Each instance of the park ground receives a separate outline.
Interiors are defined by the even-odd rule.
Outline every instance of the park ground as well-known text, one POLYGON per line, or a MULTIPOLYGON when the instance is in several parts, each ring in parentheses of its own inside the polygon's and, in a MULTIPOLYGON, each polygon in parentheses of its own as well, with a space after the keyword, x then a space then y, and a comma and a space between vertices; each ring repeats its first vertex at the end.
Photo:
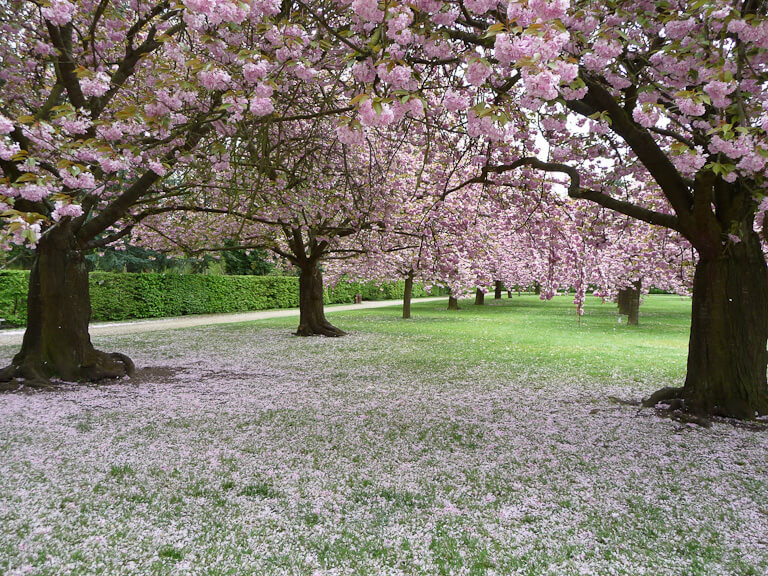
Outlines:
MULTIPOLYGON (((294 318, 93 338, 99 348, 131 354, 140 369, 136 378, 98 386, 65 385, 54 391, 0 395, 0 573, 10 575, 120 574, 473 575, 763 575, 768 573, 768 432, 716 420, 710 429, 679 422, 630 404, 663 386, 680 385, 684 377, 690 302, 673 296, 649 296, 642 308, 639 328, 618 323, 614 306, 591 298, 579 323, 568 296, 547 303, 526 295, 448 312, 443 301, 417 304, 412 320, 401 320, 398 307, 328 314, 331 320, 352 335, 337 339, 293 337, 294 318)), ((9 360, 16 346, 0 346, 0 357, 9 360)))

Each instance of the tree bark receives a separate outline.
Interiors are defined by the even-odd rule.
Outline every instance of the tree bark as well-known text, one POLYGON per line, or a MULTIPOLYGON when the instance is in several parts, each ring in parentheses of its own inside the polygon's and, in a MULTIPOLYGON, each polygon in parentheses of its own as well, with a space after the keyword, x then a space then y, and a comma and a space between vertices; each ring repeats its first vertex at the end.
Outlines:
POLYGON ((308 259, 300 269, 299 286, 300 290, 300 322, 295 335, 300 336, 307 336, 320 335, 332 337, 344 336, 346 333, 332 325, 326 318, 324 312, 322 273, 316 260, 308 259))
POLYGON ((692 318, 686 379, 682 394, 688 408, 695 413, 715 414, 740 418, 752 418, 757 413, 768 414, 768 384, 766 378, 768 327, 768 271, 758 236, 752 231, 738 243, 728 243, 718 257, 709 258, 702 254, 695 270, 692 309, 692 318))
POLYGON ((476 290, 475 303, 475 305, 484 305, 484 295, 485 295, 481 288, 478 287, 476 290))
POLYGON ((458 299, 454 297, 451 295, 450 297, 449 295, 448 306, 448 310, 459 310, 458 301, 458 299))
POLYGON ((617 299, 619 314, 628 315, 628 325, 639 325, 639 315, 640 299, 642 284, 640 280, 634 282, 632 286, 623 288, 618 292, 617 299))
POLYGON ((498 280, 496 281, 495 282, 495 292, 494 297, 497 301, 498 300, 502 298, 503 286, 502 282, 498 280))
POLYGON ((93 381, 132 375, 135 369, 133 362, 127 356, 117 353, 109 354, 96 350, 91 342, 88 330, 91 312, 87 264, 82 250, 76 239, 70 223, 62 221, 46 233, 40 240, 30 275, 28 296, 27 325, 21 349, 14 357, 11 365, 0 371, 0 381, 7 382, 22 378, 26 386, 45 386, 52 378, 67 381, 93 381))
POLYGON ((513 297, 512 290, 510 289, 507 290, 507 295, 508 299, 511 299, 513 297))
POLYGON ((409 319, 411 316, 411 302, 413 290, 414 271, 410 270, 405 280, 404 292, 403 299, 403 308, 402 315, 403 319, 409 319))

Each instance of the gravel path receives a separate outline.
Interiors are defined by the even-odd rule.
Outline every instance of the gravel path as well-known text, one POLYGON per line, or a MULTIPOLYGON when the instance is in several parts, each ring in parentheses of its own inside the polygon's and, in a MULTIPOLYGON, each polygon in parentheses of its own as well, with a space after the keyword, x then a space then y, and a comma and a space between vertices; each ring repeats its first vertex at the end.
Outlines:
MULTIPOLYGON (((203 315, 140 320, 123 322, 105 322, 91 323, 90 332, 91 336, 128 334, 200 326, 244 322, 271 318, 299 316, 299 308, 223 314, 203 315)), ((326 306, 326 312, 349 311, 393 306, 402 304, 401 300, 387 300, 383 301, 366 301, 361 304, 339 305, 326 306)), ((0 345, 21 345, 24 329, 0 330, 0 345)), ((445 297, 429 297, 413 299, 413 303, 437 301, 445 297)))

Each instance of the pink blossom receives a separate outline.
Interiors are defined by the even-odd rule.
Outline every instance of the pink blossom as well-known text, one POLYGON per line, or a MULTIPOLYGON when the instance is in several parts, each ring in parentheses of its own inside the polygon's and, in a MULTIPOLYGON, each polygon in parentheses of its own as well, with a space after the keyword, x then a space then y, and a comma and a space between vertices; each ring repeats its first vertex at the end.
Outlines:
POLYGON ((712 81, 704 86, 704 90, 711 99, 714 106, 721 107, 727 107, 732 101, 726 96, 736 90, 736 84, 732 82, 712 81))
POLYGON ((64 217, 77 217, 83 214, 83 211, 81 206, 77 204, 65 203, 61 201, 55 201, 55 208, 51 215, 52 219, 57 222, 64 217))
POLYGON ((469 98, 466 96, 450 88, 445 94, 444 105, 447 110, 451 112, 455 112, 462 111, 468 108, 469 104, 469 98))
POLYGON ((744 155, 736 167, 743 172, 754 174, 761 172, 766 167, 766 158, 755 152, 751 152, 751 153, 744 155))
POLYGON ((273 94, 274 90, 272 86, 264 83, 260 83, 255 87, 254 92, 254 96, 261 98, 270 98, 273 94))
POLYGON ((689 98, 682 98, 677 100, 677 104, 680 112, 688 116, 700 116, 704 114, 705 108, 703 104, 696 102, 689 98))
POLYGON ((559 79, 556 75, 548 70, 545 70, 537 74, 528 74, 523 79, 525 88, 529 95, 536 98, 540 98, 544 100, 553 100, 557 98, 558 94, 557 90, 559 79))
POLYGON ((230 75, 225 71, 217 69, 202 71, 198 74, 198 79, 203 87, 209 90, 226 90, 229 86, 231 79, 230 75))
POLYGON ((339 140, 342 144, 351 145, 361 145, 364 141, 364 134, 362 130, 355 130, 346 125, 341 125, 336 128, 336 133, 339 140))
POLYGON ((481 86, 492 72, 486 65, 479 61, 475 61, 470 64, 466 70, 465 77, 468 83, 474 86, 481 86))
POLYGON ((388 126, 394 119, 394 114, 391 108, 388 104, 381 104, 381 111, 379 114, 373 107, 372 100, 368 99, 360 104, 359 109, 362 126, 388 126))
POLYGON ((543 21, 555 20, 564 18, 570 5, 570 0, 529 0, 529 7, 533 14, 543 21))
POLYGON ((18 188, 19 196, 27 200, 34 201, 39 201, 50 195, 50 190, 37 184, 29 183, 18 188))
POLYGON ((516 59, 514 47, 508 34, 498 34, 496 38, 494 46, 494 55, 500 64, 507 66, 516 59))
POLYGON ((274 107, 273 103, 271 99, 267 97, 256 97, 251 100, 249 110, 250 108, 250 112, 257 116, 261 117, 266 116, 270 114, 274 111, 274 107))
POLYGON ((0 115, 0 135, 5 134, 10 134, 14 130, 14 126, 12 122, 8 118, 1 114, 0 115))
POLYGON ((92 96, 99 97, 105 94, 109 90, 110 84, 110 80, 108 76, 101 71, 92 77, 88 78, 83 78, 80 80, 80 84, 83 95, 87 97, 92 96))
POLYGON ((468 10, 475 13, 480 15, 485 14, 489 10, 494 7, 498 4, 498 0, 464 0, 464 4, 468 10))
POLYGON ((166 167, 161 163, 157 161, 150 161, 148 164, 149 169, 153 172, 159 176, 164 177, 167 172, 166 167))
POLYGON ((707 160, 703 153, 703 148, 697 145, 696 149, 683 154, 672 156, 672 161, 679 172, 684 176, 691 178, 706 164, 707 160))
POLYGON ((63 26, 71 22, 76 9, 73 4, 66 0, 53 0, 50 5, 42 9, 42 13, 44 18, 53 24, 59 26, 63 26))
POLYGON ((370 83, 374 81, 376 77, 376 71, 367 59, 366 61, 357 62, 353 67, 352 70, 353 75, 356 80, 361 83, 370 83))
POLYGON ((378 7, 378 0, 353 0, 351 7, 354 12, 362 19, 371 22, 380 22, 384 14, 378 7))
POLYGON ((654 127, 658 121, 660 116, 659 112, 655 106, 648 105, 644 105, 633 110, 633 119, 642 126, 647 128, 654 127))
POLYGON ((253 84, 265 77, 268 71, 268 67, 267 63, 263 61, 260 61, 255 63, 249 62, 243 66, 243 74, 247 83, 253 84))

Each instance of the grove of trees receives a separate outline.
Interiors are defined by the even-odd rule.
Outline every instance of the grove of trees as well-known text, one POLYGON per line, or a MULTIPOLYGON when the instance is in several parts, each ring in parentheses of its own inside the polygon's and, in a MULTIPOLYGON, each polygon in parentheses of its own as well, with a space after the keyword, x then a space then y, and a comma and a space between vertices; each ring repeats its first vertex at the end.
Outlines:
POLYGON ((124 354, 99 352, 90 343, 87 254, 118 243, 185 252, 268 249, 300 269, 300 335, 344 335, 326 320, 322 306, 323 279, 346 274, 368 279, 403 279, 448 287, 453 295, 537 283, 544 298, 572 288, 578 315, 589 292, 620 302, 635 320, 639 292, 653 286, 692 295, 692 319, 686 380, 681 387, 661 389, 650 401, 675 401, 691 413, 746 418, 768 413, 768 270, 765 257, 766 167, 768 160, 768 4, 763 0, 519 0, 184 0, 180 2, 119 0, 10 0, 0 3, 0 238, 6 250, 22 244, 36 251, 30 281, 27 329, 22 348, 0 377, 43 386, 51 378, 93 380, 130 374, 134 365, 124 354))

